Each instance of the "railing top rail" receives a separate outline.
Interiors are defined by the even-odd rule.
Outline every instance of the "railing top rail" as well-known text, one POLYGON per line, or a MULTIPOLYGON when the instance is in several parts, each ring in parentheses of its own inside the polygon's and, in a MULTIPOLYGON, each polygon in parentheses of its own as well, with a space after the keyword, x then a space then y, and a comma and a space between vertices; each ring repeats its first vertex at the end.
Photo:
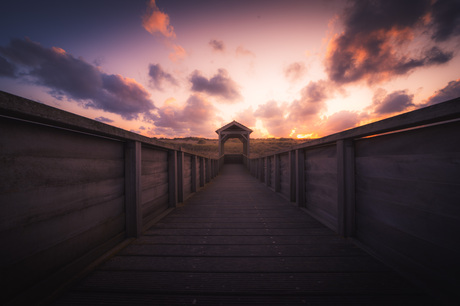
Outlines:
POLYGON ((284 153, 294 150, 333 144, 339 140, 351 139, 355 139, 392 132, 396 132, 406 129, 420 127, 431 124, 440 123, 451 120, 460 119, 460 97, 434 105, 409 112, 361 126, 316 139, 311 140, 301 144, 293 146, 290 148, 272 152, 261 157, 284 153))
POLYGON ((46 124, 52 126, 100 136, 107 137, 123 141, 138 141, 146 145, 154 146, 159 148, 180 151, 190 154, 202 157, 209 158, 183 148, 141 135, 94 120, 62 110, 18 96, 0 90, 0 115, 18 119, 25 120, 40 124, 46 124))

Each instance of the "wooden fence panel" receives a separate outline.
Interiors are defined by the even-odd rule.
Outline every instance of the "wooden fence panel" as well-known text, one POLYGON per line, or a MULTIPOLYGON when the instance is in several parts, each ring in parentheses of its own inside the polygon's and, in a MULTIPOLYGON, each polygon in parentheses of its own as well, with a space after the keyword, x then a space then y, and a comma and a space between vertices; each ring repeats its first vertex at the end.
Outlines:
POLYGON ((428 283, 442 291, 448 290, 460 297, 458 290, 460 283, 458 276, 460 269, 460 245, 457 240, 460 229, 460 165, 459 159, 460 149, 459 133, 460 122, 454 122, 420 129, 359 140, 356 144, 356 235, 359 240, 399 269, 419 279, 428 283))
POLYGON ((338 215, 337 198, 337 172, 336 145, 331 145, 327 146, 314 148, 305 151, 305 200, 307 210, 315 217, 324 224, 335 231, 337 231, 337 219, 338 215))
POLYGON ((188 154, 184 154, 183 169, 183 197, 184 201, 188 196, 190 196, 192 192, 192 188, 191 187, 192 182, 191 175, 192 177, 191 170, 192 172, 191 161, 192 157, 188 154))
POLYGON ((169 207, 169 191, 168 186, 169 182, 168 167, 168 152, 165 150, 156 149, 149 147, 142 147, 141 161, 141 205, 143 224, 145 224, 159 215, 169 207))
POLYGON ((8 281, 3 288, 7 298, 56 271, 91 250, 118 236, 122 236, 125 229, 124 196, 124 143, 117 141, 26 122, 0 118, 0 131, 9 131, 0 135, 0 242, 4 246, 1 252, 2 278, 8 281))

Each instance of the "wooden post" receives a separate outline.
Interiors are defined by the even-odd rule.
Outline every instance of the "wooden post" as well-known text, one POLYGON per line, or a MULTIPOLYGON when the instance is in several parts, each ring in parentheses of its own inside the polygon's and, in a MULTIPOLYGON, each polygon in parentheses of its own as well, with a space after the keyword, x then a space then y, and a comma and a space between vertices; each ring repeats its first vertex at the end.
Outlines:
POLYGON ((274 186, 275 192, 280 192, 281 190, 281 173, 280 164, 281 166, 280 159, 280 155, 276 155, 278 154, 274 155, 274 177, 274 186))
POLYGON ((197 191, 197 156, 193 155, 191 157, 191 192, 193 193, 197 191))
POLYGON ((305 198, 305 151, 302 149, 297 149, 296 152, 296 204, 300 207, 306 207, 305 198))
POLYGON ((266 186, 270 187, 271 185, 271 166, 270 157, 268 156, 264 158, 265 168, 265 182, 266 186))
POLYGON ((296 156, 295 151, 289 151, 289 165, 288 163, 289 171, 289 176, 290 196, 290 202, 296 202, 296 156))
POLYGON ((200 178, 199 182, 201 188, 202 187, 205 185, 205 159, 203 157, 199 157, 200 161, 200 169, 199 167, 200 174, 200 178))
POLYGON ((355 182, 354 159, 354 145, 352 140, 337 140, 337 176, 338 196, 337 200, 338 210, 338 231, 340 235, 346 237, 353 236, 355 231, 355 182))
POLYGON ((177 155, 177 188, 178 202, 181 203, 184 201, 184 173, 183 169, 184 159, 184 152, 178 150, 177 155))
POLYGON ((178 202, 177 189, 177 151, 173 150, 169 151, 168 152, 168 172, 169 180, 168 184, 169 190, 169 207, 176 207, 178 202))
POLYGON ((125 198, 126 220, 126 237, 137 237, 141 234, 142 226, 141 197, 141 151, 142 147, 140 142, 136 141, 128 141, 125 146, 125 198))

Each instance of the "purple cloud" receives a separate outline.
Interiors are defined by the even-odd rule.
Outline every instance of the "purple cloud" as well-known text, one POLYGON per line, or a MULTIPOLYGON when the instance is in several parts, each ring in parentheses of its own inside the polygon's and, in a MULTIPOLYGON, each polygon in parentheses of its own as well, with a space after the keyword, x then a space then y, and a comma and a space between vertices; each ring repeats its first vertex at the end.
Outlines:
POLYGON ((22 40, 14 39, 5 47, 0 47, 0 54, 16 66, 20 72, 19 77, 31 79, 35 84, 48 87, 51 94, 58 98, 66 97, 74 100, 86 107, 102 110, 118 114, 127 120, 136 119, 142 114, 147 113, 155 108, 149 94, 144 87, 132 79, 126 78, 120 75, 106 74, 96 67, 80 58, 76 58, 59 48, 46 48, 28 39, 22 40))
POLYGON ((306 68, 303 62, 294 62, 285 68, 284 71, 285 76, 289 81, 294 82, 300 79, 304 76, 306 72, 306 68))
POLYGON ((218 96, 223 98, 228 102, 233 102, 241 97, 238 86, 228 75, 228 72, 224 69, 219 69, 217 74, 210 79, 209 80, 203 76, 201 74, 197 69, 191 74, 190 79, 192 86, 191 90, 195 92, 203 92, 213 96, 218 96))
POLYGON ((212 39, 211 41, 210 39, 209 45, 211 46, 214 51, 218 51, 223 52, 225 50, 225 46, 223 41, 218 40, 214 39, 212 39))
POLYGON ((373 98, 373 102, 372 106, 375 114, 380 115, 388 114, 405 111, 405 110, 414 105, 412 101, 414 96, 407 94, 406 90, 395 91, 387 95, 385 90, 378 90, 375 94, 373 98))
MULTIPOLYGON (((331 41, 325 63, 329 78, 333 81, 342 84, 365 80, 369 83, 374 83, 389 79, 395 76, 408 73, 417 68, 427 66, 443 64, 453 59, 453 52, 440 49, 429 39, 425 41, 421 54, 399 52, 411 42, 416 31, 426 31, 430 29, 424 22, 436 9, 430 0, 410 0, 406 1, 390 0, 387 1, 353 1, 351 6, 346 9, 342 17, 345 28, 344 33, 331 41)), ((440 21, 435 21, 430 25, 435 28, 441 25, 440 21)), ((458 9, 455 16, 451 19, 458 20, 458 9)), ((438 0, 443 3, 449 0, 438 0)), ((449 33, 446 38, 454 35, 449 33)), ((434 37, 440 37, 437 33, 434 37)))
POLYGON ((163 90, 163 83, 166 82, 170 83, 171 85, 178 86, 178 81, 170 74, 164 71, 162 67, 158 64, 151 64, 149 67, 149 75, 151 78, 152 83, 154 87, 155 88, 159 90, 163 90))
POLYGON ((422 106, 427 106, 435 104, 456 98, 460 97, 460 79, 458 79, 454 81, 450 81, 445 87, 441 89, 436 91, 435 94, 430 97, 427 102, 422 106))

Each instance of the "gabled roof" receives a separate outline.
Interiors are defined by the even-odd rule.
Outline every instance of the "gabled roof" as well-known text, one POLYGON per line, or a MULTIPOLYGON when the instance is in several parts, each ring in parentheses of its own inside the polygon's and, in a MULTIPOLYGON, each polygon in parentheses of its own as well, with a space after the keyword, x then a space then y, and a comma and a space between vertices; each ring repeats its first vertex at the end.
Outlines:
POLYGON ((244 131, 249 132, 249 134, 253 132, 253 131, 245 126, 234 120, 234 121, 231 122, 225 125, 216 131, 217 135, 218 134, 223 131, 244 131))

